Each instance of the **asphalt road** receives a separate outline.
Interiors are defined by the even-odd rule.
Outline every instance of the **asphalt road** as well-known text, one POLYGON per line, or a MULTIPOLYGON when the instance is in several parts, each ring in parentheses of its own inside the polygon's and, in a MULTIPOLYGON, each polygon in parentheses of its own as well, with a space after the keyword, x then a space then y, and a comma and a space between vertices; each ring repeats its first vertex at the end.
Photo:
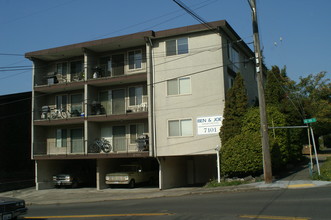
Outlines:
POLYGON ((29 206, 29 212, 24 218, 29 219, 98 219, 102 220, 107 219, 193 219, 218 219, 234 220, 257 219, 296 220, 306 220, 310 219, 327 220, 331 219, 331 214, 330 210, 331 202, 331 186, 305 189, 288 189, 250 192, 215 193, 177 197, 172 197, 148 199, 126 200, 89 203, 48 205, 35 205, 29 206))

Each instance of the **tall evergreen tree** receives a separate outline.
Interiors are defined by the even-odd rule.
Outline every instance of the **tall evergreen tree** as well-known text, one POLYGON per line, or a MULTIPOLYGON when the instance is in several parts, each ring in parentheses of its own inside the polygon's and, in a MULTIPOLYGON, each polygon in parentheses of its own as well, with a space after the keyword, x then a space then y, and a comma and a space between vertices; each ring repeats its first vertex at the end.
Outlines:
POLYGON ((272 66, 272 69, 267 72, 266 88, 265 93, 266 104, 269 105, 273 105, 279 107, 280 110, 282 107, 283 102, 286 98, 286 93, 284 88, 286 81, 285 83, 287 77, 286 76, 285 70, 282 70, 283 74, 281 74, 281 72, 278 66, 272 66))
POLYGON ((242 121, 243 117, 247 111, 248 105, 248 99, 246 90, 243 79, 240 73, 238 73, 234 81, 233 87, 230 88, 226 94, 225 102, 225 106, 223 116, 224 117, 223 124, 221 128, 219 133, 222 143, 223 144, 232 137, 240 133, 242 125, 242 121))
MULTIPOLYGON (((286 126, 296 126, 302 124, 302 113, 300 112, 298 107, 293 96, 293 88, 295 83, 286 76, 286 68, 280 70, 278 66, 273 66, 271 70, 269 70, 267 74, 266 89, 266 99, 267 109, 275 107, 286 117, 286 126)), ((302 145, 303 135, 305 135, 305 131, 301 129, 288 129, 284 130, 287 134, 286 147, 289 153, 288 158, 289 161, 298 159, 298 155, 300 155, 302 145)), ((277 119, 272 117, 268 117, 269 125, 271 126, 278 123, 277 119)))

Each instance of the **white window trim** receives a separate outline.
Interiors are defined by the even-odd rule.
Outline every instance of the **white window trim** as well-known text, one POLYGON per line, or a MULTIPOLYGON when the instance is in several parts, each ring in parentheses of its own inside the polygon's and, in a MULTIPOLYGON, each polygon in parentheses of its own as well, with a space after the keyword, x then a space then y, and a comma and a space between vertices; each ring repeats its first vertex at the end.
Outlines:
POLYGON ((167 137, 170 138, 182 138, 193 137, 194 135, 194 126, 193 119, 191 118, 180 118, 178 119, 168 119, 167 122, 167 137), (192 124, 192 134, 190 135, 184 136, 180 135, 182 136, 170 136, 169 122, 172 121, 183 121, 185 120, 191 120, 192 124))
POLYGON ((191 76, 185 76, 176 78, 170 79, 169 78, 166 82, 166 93, 168 97, 180 96, 191 95, 192 95, 192 80, 191 76), (183 78, 188 78, 190 81, 190 89, 189 93, 185 93, 181 94, 179 93, 180 89, 180 79, 185 79, 183 78), (175 79, 177 80, 177 84, 178 92, 177 94, 169 94, 168 91, 168 81, 174 80, 175 79))
MULTIPOLYGON (((142 88, 142 103, 145 103, 143 102, 144 94, 144 86, 142 85, 138 85, 136 86, 132 86, 128 87, 128 105, 129 107, 133 107, 141 105, 142 104, 136 104, 137 100, 135 100, 135 105, 130 105, 130 89, 132 88, 136 88, 134 89, 138 88, 142 88)), ((137 97, 136 95, 135 93, 135 97, 137 97)))
POLYGON ((164 46, 165 56, 168 57, 181 55, 185 55, 189 54, 190 50, 189 49, 190 41, 189 43, 190 39, 189 41, 190 38, 188 36, 186 37, 181 37, 173 39, 169 39, 164 41, 164 46), (182 39, 185 38, 187 39, 187 48, 188 52, 187 53, 183 53, 179 54, 178 51, 178 39, 182 39), (168 44, 165 42, 170 41, 171 41, 174 40, 176 41, 176 54, 171 55, 167 55, 167 48, 166 44, 168 44))

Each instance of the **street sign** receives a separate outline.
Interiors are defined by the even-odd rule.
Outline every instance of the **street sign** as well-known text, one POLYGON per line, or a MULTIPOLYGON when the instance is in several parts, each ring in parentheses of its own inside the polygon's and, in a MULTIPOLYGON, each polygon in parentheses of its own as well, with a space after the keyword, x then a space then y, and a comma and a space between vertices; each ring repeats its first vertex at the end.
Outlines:
POLYGON ((303 121, 305 124, 312 123, 317 121, 316 118, 311 118, 309 119, 304 119, 303 121))

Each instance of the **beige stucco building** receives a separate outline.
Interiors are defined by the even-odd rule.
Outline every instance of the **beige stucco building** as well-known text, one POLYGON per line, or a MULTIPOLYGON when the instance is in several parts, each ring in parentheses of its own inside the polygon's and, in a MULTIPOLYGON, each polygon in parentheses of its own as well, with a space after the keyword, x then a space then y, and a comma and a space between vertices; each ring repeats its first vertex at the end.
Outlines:
POLYGON ((240 72, 244 78, 250 102, 254 102, 257 95, 255 76, 254 54, 225 20, 208 23, 208 27, 201 24, 155 32, 150 31, 76 44, 27 53, 26 57, 32 61, 34 66, 33 77, 32 158, 36 165, 36 188, 40 189, 52 187, 52 176, 68 168, 77 169, 83 167, 96 187, 100 189, 107 187, 104 180, 106 173, 115 170, 121 163, 141 163, 159 171, 159 188, 162 189, 184 185, 203 183, 216 176, 216 147, 221 144, 218 133, 221 125, 226 92, 232 85, 236 73, 240 72), (110 143, 111 149, 108 153, 102 150, 96 151, 91 148, 97 139, 104 139, 110 143), (136 143, 142 136, 146 138, 144 144, 136 143))

